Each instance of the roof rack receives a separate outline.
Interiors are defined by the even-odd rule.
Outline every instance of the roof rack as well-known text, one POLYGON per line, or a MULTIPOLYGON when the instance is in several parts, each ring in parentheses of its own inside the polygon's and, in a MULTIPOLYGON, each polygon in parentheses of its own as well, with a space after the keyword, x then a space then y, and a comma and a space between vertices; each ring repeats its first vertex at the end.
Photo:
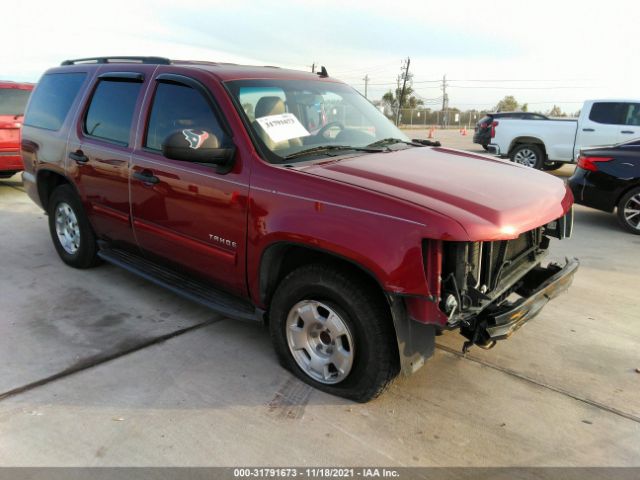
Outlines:
POLYGON ((116 63, 131 63, 154 64, 159 64, 166 65, 171 64, 171 60, 163 57, 141 56, 115 56, 111 57, 95 57, 66 60, 61 63, 62 66, 72 65, 86 63, 95 63, 99 64, 116 63))

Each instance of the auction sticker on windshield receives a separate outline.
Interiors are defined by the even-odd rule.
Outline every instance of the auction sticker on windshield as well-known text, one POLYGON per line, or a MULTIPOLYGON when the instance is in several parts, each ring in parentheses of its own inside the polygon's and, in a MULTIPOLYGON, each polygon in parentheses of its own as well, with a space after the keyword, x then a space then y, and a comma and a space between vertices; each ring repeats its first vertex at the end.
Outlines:
POLYGON ((274 142, 280 142, 294 138, 309 136, 310 134, 299 121, 296 116, 290 113, 282 113, 284 114, 273 115, 257 118, 256 120, 274 142))

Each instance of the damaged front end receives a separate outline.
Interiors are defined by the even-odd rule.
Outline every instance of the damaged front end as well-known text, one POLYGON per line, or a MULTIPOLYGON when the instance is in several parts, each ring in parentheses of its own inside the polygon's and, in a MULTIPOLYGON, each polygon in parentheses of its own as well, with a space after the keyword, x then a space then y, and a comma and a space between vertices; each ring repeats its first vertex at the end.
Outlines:
POLYGON ((548 252, 551 237, 561 238, 570 237, 574 213, 570 210, 565 216, 544 226, 522 233, 516 239, 480 242, 443 242, 440 308, 448 317, 446 329, 460 329, 460 333, 468 339, 464 346, 464 351, 474 344, 486 349, 493 347, 497 340, 506 338, 538 313, 547 302, 569 287, 579 264, 577 259, 567 260, 564 266, 553 263, 543 267, 541 263, 548 252))

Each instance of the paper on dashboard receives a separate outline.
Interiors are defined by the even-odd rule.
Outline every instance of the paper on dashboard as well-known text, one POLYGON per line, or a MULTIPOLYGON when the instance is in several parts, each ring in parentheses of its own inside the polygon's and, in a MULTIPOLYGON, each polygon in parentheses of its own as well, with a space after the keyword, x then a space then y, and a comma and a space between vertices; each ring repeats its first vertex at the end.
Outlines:
POLYGON ((294 114, 290 113, 284 113, 282 114, 266 116, 255 119, 258 123, 272 140, 277 143, 295 138, 309 136, 310 134, 300 122, 294 114))

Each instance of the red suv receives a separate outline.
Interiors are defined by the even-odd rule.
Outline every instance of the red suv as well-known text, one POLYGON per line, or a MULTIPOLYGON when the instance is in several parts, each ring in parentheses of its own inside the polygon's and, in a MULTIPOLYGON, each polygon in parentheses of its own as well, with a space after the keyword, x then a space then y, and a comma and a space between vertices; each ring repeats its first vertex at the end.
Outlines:
POLYGON ((22 120, 27 102, 33 86, 32 84, 0 81, 0 178, 8 178, 12 176, 17 172, 23 169, 23 165, 20 155, 20 129, 22 125, 22 120))
POLYGON ((34 92, 26 114, 22 145, 25 187, 31 198, 48 212, 51 236, 62 261, 76 268, 92 267, 104 259, 233 318, 267 322, 279 361, 300 378, 319 389, 359 401, 375 398, 399 372, 412 373, 433 353, 435 336, 445 330, 458 330, 473 345, 489 348, 537 314, 547 301, 568 287, 579 264, 572 259, 565 265, 541 265, 552 237, 563 238, 571 233, 573 196, 560 179, 518 165, 410 140, 354 89, 328 76, 281 69, 144 57, 74 59, 46 72, 34 92))

